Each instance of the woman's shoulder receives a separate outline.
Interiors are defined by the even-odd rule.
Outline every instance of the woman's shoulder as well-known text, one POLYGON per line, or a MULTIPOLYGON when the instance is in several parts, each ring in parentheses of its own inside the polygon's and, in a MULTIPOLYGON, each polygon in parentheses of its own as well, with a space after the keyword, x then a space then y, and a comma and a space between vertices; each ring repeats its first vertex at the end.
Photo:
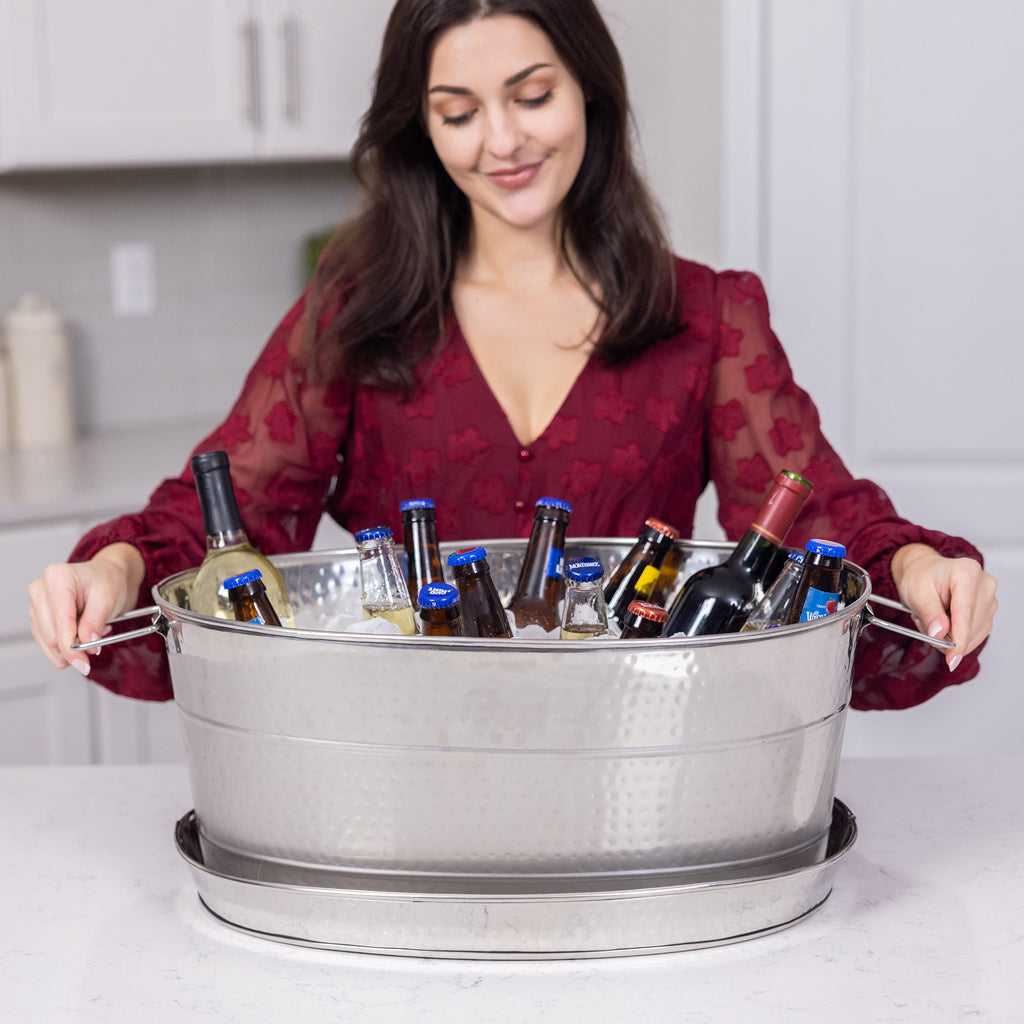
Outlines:
POLYGON ((677 300, 681 316, 704 310, 721 319, 727 306, 733 303, 760 305, 768 303, 761 278, 755 272, 743 269, 729 269, 717 270, 700 262, 673 255, 677 300))

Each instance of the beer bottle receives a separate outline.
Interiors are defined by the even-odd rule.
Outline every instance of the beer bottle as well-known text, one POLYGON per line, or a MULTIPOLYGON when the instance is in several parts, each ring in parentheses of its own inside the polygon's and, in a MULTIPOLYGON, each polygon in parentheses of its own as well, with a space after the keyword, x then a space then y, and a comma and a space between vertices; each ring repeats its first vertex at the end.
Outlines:
POLYGON ((759 602, 780 571, 785 557, 780 547, 813 486, 795 473, 784 471, 779 473, 769 494, 756 517, 725 562, 699 571, 689 578, 670 609, 665 631, 666 636, 680 633, 689 636, 737 632, 755 603, 759 602))
POLYGON ((606 634, 608 630, 607 612, 603 592, 603 582, 604 570, 601 562, 593 558, 570 559, 565 568, 565 594, 560 633, 561 639, 590 639, 606 634))
POLYGON ((804 567, 799 587, 796 592, 789 622, 805 622, 828 616, 838 610, 842 588, 841 575, 846 549, 844 545, 829 540, 813 539, 808 541, 805 548, 804 567))
POLYGON ((238 621, 277 626, 282 624, 267 594, 260 570, 256 569, 224 580, 223 585, 234 610, 234 616, 238 621))
POLYGON ((418 595, 418 602, 420 631, 423 636, 462 636, 461 617, 458 592, 456 588, 443 582, 433 582, 423 586, 418 595))
POLYGON ((634 599, 646 600, 657 582, 665 556, 678 536, 678 531, 673 527, 657 519, 649 517, 633 546, 612 575, 605 587, 604 594, 609 617, 621 625, 629 604, 634 599))
POLYGON ((356 532, 355 539, 359 555, 359 565, 362 588, 362 602, 364 619, 380 617, 398 625, 404 635, 414 635, 417 631, 407 586, 403 577, 394 545, 393 533, 390 527, 380 526, 356 532))
POLYGON ((294 623, 286 586, 280 573, 270 561, 252 545, 243 526, 230 473, 229 458, 224 450, 196 453, 189 464, 193 473, 206 534, 206 554, 191 584, 189 591, 189 607, 198 613, 227 619, 234 618, 234 609, 223 586, 224 580, 254 568, 260 569, 271 602, 284 622, 290 626, 294 623))
POLYGON ((569 503, 554 497, 543 497, 537 500, 533 525, 516 586, 507 609, 514 614, 517 628, 535 624, 550 632, 559 627, 558 604, 562 579, 562 567, 566 528, 572 509, 569 503))
POLYGON ((411 499, 400 503, 403 527, 403 541, 406 554, 406 578, 411 601, 414 611, 418 606, 418 596, 424 585, 433 582, 444 582, 436 525, 435 503, 429 499, 411 499))
POLYGON ((644 639, 662 637, 667 616, 666 609, 652 603, 639 600, 634 600, 629 604, 620 635, 620 639, 644 639))
POLYGON ((795 603, 797 590, 800 585, 804 564, 804 557, 802 553, 793 551, 789 553, 782 571, 773 583, 763 598, 754 608, 742 626, 740 632, 749 632, 775 628, 790 623, 792 608, 800 606, 795 603))
POLYGON ((512 638, 513 634, 491 575, 484 547, 460 549, 448 557, 448 563, 451 568, 462 607, 462 635, 467 636, 491 638, 512 638))

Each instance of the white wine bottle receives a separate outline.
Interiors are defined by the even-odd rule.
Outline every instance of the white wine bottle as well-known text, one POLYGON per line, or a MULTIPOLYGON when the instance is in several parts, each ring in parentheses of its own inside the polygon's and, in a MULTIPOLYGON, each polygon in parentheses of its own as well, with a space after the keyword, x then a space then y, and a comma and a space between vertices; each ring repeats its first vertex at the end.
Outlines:
POLYGON ((205 526, 207 553, 192 583, 189 596, 190 609, 201 614, 233 620, 235 616, 232 604, 223 585, 223 581, 254 569, 260 570, 269 600, 286 626, 294 626, 294 620, 286 586, 280 573, 270 561, 252 545, 242 525, 230 473, 228 454, 222 450, 195 454, 191 463, 205 526))

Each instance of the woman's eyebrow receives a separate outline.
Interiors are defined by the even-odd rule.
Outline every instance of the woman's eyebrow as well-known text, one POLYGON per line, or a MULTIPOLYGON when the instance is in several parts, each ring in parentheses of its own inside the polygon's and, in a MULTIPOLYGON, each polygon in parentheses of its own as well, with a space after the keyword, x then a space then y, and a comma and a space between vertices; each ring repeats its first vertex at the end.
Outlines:
MULTIPOLYGON (((536 63, 516 73, 505 80, 502 86, 509 88, 518 84, 540 69, 551 67, 551 65, 543 63, 536 63)), ((428 94, 443 93, 458 95, 471 95, 471 90, 464 87, 439 84, 432 87, 428 90, 428 94)))

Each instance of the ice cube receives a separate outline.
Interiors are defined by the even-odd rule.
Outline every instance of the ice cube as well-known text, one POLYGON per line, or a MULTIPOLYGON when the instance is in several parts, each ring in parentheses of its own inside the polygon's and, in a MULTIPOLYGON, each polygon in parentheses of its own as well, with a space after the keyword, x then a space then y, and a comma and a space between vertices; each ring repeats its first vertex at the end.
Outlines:
POLYGON ((374 617, 367 620, 357 621, 348 626, 344 631, 350 633, 403 635, 400 626, 381 617, 374 617))

